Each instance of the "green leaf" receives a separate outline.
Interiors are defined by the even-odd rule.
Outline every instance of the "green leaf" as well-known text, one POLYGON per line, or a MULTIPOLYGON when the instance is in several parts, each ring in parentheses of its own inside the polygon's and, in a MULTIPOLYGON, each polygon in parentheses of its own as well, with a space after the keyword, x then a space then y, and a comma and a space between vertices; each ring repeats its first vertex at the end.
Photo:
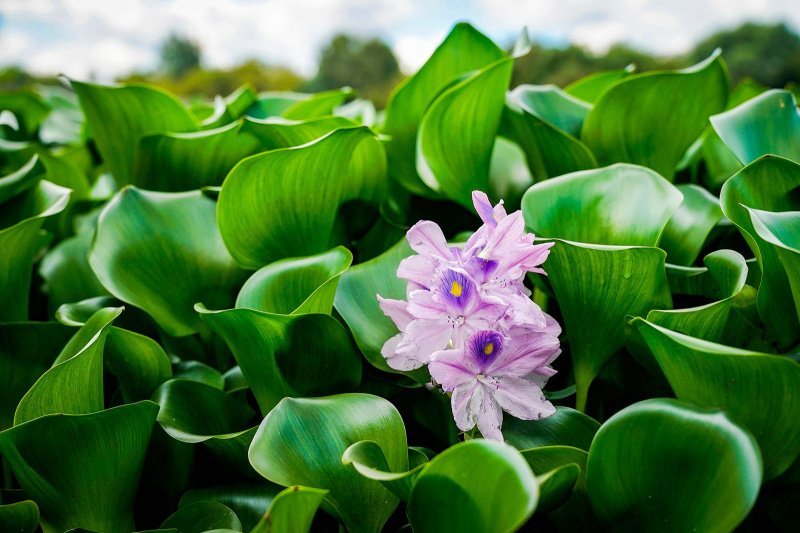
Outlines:
POLYGON ((72 335, 71 330, 53 322, 43 323, 28 322, 0 324, 0 431, 12 426, 15 411, 20 400, 36 381, 51 365, 72 335))
POLYGON ((281 111, 280 115, 285 118, 293 120, 304 120, 317 118, 333 114, 334 109, 340 106, 348 99, 354 95, 354 91, 348 87, 330 90, 317 93, 304 95, 299 99, 289 104, 286 108, 281 111))
POLYGON ((71 85, 77 94, 89 128, 105 163, 120 186, 135 183, 135 163, 140 139, 146 135, 165 132, 183 132, 196 131, 199 127, 191 114, 173 95, 151 86, 141 85, 105 86, 71 80, 71 85))
POLYGON ((103 390, 103 351, 110 324, 122 312, 123 308, 106 308, 95 313, 67 344, 50 369, 41 376, 19 402, 14 417, 14 424, 18 425, 46 415, 59 413, 74 414, 85 414, 102 411, 104 405, 103 390))
POLYGON ((260 426, 249 452, 251 464, 264 477, 283 486, 302 485, 318 487, 330 491, 321 506, 336 517, 351 531, 378 532, 397 506, 398 499, 379 482, 362 477, 355 469, 342 463, 342 456, 349 444, 362 440, 372 440, 383 450, 390 471, 401 472, 408 469, 408 460, 405 430, 402 419, 394 406, 382 398, 364 394, 345 394, 325 398, 309 399, 285 398, 269 413, 260 426))
POLYGON ((758 441, 764 460, 764 473, 767 480, 775 477, 787 469, 800 453, 800 429, 796 423, 796 414, 800 409, 800 398, 796 393, 800 384, 800 364, 788 357, 763 354, 713 343, 674 332, 638 318, 632 324, 649 348, 678 398, 704 407, 723 408, 734 419, 749 429, 758 441))
POLYGON ((260 521, 276 495, 280 492, 281 488, 276 485, 261 480, 256 483, 251 482, 189 490, 181 497, 179 506, 183 507, 189 504, 202 501, 213 501, 225 505, 235 512, 241 522, 244 531, 251 531, 260 521))
POLYGON ((0 451, 26 494, 38 504, 41 514, 41 524, 45 533, 59 532, 78 527, 96 531, 134 531, 132 512, 138 483, 158 406, 147 400, 87 415, 48 415, 15 427, 0 433, 0 451))
POLYGON ((0 528, 4 531, 20 533, 34 533, 39 525, 39 509, 35 502, 30 500, 26 500, 20 502, 4 505, 0 505, 0 528))
POLYGON ((95 238, 88 260, 101 283, 116 297, 149 313, 168 334, 175 336, 185 336, 203 329, 203 324, 193 308, 195 303, 202 301, 215 307, 227 307, 232 303, 234 290, 244 278, 244 271, 238 268, 228 253, 216 228, 216 203, 198 191, 168 194, 144 191, 134 188, 126 188, 115 196, 101 213, 95 238))
POLYGON ((622 162, 634 163, 649 167, 670 179, 685 152, 704 130, 710 116, 723 110, 728 98, 728 74, 718 50, 703 62, 682 71, 658 71, 629 76, 610 86, 598 99, 586 118, 581 139, 594 154, 601 165, 622 162))
POLYGON ((37 89, 42 94, 51 110, 42 122, 39 131, 39 141, 46 145, 78 145, 85 142, 84 125, 85 119, 75 94, 65 88, 56 86, 41 86, 37 89))
POLYGON ((145 136, 140 140, 132 183, 145 189, 169 192, 187 191, 209 186, 220 186, 228 172, 242 159, 255 153, 260 150, 260 143, 252 136, 244 132, 241 122, 234 122, 216 129, 187 133, 159 133, 145 136))
POLYGON ((263 150, 271 150, 303 145, 321 137, 337 129, 357 126, 357 123, 342 117, 324 117, 300 121, 296 121, 280 118, 272 118, 264 120, 246 117, 242 125, 242 131, 258 140, 263 150))
POLYGON ((48 252, 44 257, 39 267, 39 274, 45 280, 44 290, 48 295, 48 307, 53 310, 66 303, 78 302, 90 298, 109 294, 97 278, 89 265, 87 256, 92 244, 93 236, 92 232, 82 232, 75 236, 62 241, 48 252))
POLYGON ((800 211, 800 198, 795 194, 800 182, 800 165, 789 160, 773 156, 764 156, 747 166, 727 181, 722 189, 720 197, 723 214, 737 226, 755 255, 762 273, 758 293, 758 311, 767 327, 768 335, 778 341, 779 347, 786 350, 800 339, 800 323, 797 316, 797 312, 793 312, 794 304, 786 272, 775 248, 760 237, 754 229, 746 207, 767 211, 800 211))
MULTIPOLYGON (((522 450, 521 453, 536 475, 540 485, 540 500, 536 510, 540 513, 552 511, 565 504, 562 515, 571 514, 571 519, 576 521, 592 516, 586 492, 586 480, 585 473, 588 454, 585 450, 568 446, 543 446, 532 449, 522 450)), ((567 519, 564 515, 559 519, 567 519)))
POLYGON ((656 246, 667 222, 681 203, 682 196, 679 190, 652 170, 635 165, 616 164, 608 167, 573 173, 533 185, 523 196, 522 208, 526 223, 539 237, 556 238, 591 244, 616 245, 656 246))
POLYGON ((63 211, 69 202, 70 191, 46 181, 40 181, 35 187, 23 192, 4 204, 0 214, 0 250, 13 250, 14 253, 4 253, 0 255, 0 298, 5 304, 0 307, 0 322, 28 320, 29 294, 33 263, 41 244, 40 230, 46 219, 63 211))
POLYGON ((6 176, 0 178, 0 204, 1 204, 35 185, 41 177, 41 173, 37 163, 39 159, 35 154, 29 161, 17 170, 6 176))
POLYGON ((717 133, 725 144, 743 164, 748 164, 767 154, 780 156, 800 163, 800 115, 794 95, 789 91, 773 89, 753 98, 730 110, 711 117, 711 123, 717 133))
POLYGON ((418 477, 411 494, 407 512, 411 525, 415 532, 456 532, 463 531, 504 532, 516 530, 529 518, 536 508, 539 495, 539 487, 536 478, 520 452, 508 445, 482 439, 475 439, 455 445, 433 458, 418 477))
POLYGON ((584 450, 588 450, 594 436, 600 426, 598 422, 583 413, 564 406, 556 406, 556 413, 543 419, 532 421, 524 421, 510 416, 504 421, 503 434, 507 443, 521 450, 549 446, 560 445, 574 447, 584 450))
POLYGON ((360 350, 370 364, 387 372, 397 372, 389 367, 381 353, 382 346, 387 340, 398 333, 396 326, 381 310, 376 295, 379 294, 385 298, 406 299, 406 282, 395 275, 401 260, 411 255, 412 251, 404 238, 381 255, 366 262, 353 266, 342 275, 336 292, 335 301, 336 310, 341 314, 352 333, 360 350))
POLYGON ((237 120, 245 114, 258 100, 258 95, 248 82, 238 88, 231 94, 223 98, 219 96, 215 97, 214 103, 212 109, 212 114, 203 120, 202 125, 204 129, 212 129, 221 127, 237 120))
POLYGON ((389 98, 383 132, 392 138, 387 145, 390 177, 415 194, 432 195, 431 191, 421 180, 417 174, 416 166, 417 134, 424 115, 431 104, 443 90, 466 75, 503 58, 505 54, 496 44, 469 24, 459 23, 454 26, 448 35, 418 72, 399 85, 389 98))
POLYGON ((292 486, 279 493, 273 500, 266 514, 250 533, 305 533, 309 531, 315 514, 328 491, 319 489, 299 486, 292 486))
POLYGON ((5 92, 0 95, 0 110, 7 110, 12 112, 16 116, 20 132, 17 138, 21 139, 30 138, 36 131, 49 112, 50 109, 46 102, 37 94, 29 90, 19 90, 12 92, 5 92))
POLYGON ((251 268, 258 268, 277 259, 304 256, 324 251, 343 239, 342 228, 337 228, 337 213, 345 202, 358 200, 377 205, 384 196, 386 189, 385 153, 375 135, 366 127, 337 130, 314 142, 303 146, 272 151, 250 157, 239 163, 226 178, 219 196, 218 213, 220 231, 230 252, 239 263, 251 268))
POLYGON ((200 533, 220 529, 242 531, 242 525, 235 513, 229 508, 221 503, 205 501, 191 503, 182 507, 162 523, 161 529, 173 529, 180 533, 200 533))
POLYGON ((755 306, 756 291, 751 287, 746 285, 748 270, 744 257, 732 250, 719 250, 706 256, 704 260, 709 274, 713 277, 719 288, 720 300, 712 303, 692 308, 669 310, 652 310, 647 315, 647 321, 684 334, 713 342, 719 342, 736 346, 744 346, 758 336, 753 323, 757 321, 755 306))
POLYGON ((597 72, 590 74, 571 83, 564 88, 565 92, 579 99, 589 103, 595 103, 606 89, 617 82, 631 75, 635 70, 635 66, 632 64, 624 68, 597 72))
POLYGON ((501 128, 501 132, 518 143, 525 153, 527 163, 536 180, 542 180, 572 172, 596 167, 596 161, 587 147, 576 138, 588 109, 587 105, 574 99, 553 86, 537 86, 521 85, 507 95, 501 128))
POLYGON ((219 311, 209 311, 198 305, 198 311, 214 332, 221 336, 229 346, 250 386, 263 414, 267 414, 282 399, 289 396, 320 396, 332 393, 351 390, 357 386, 361 378, 361 367, 357 353, 343 326, 333 316, 322 314, 283 315, 247 309, 234 309, 219 311))
POLYGON ((765 242, 772 245, 784 269, 794 300, 794 305, 798 315, 798 322, 800 322, 800 212, 774 213, 748 208, 752 223, 757 235, 765 242))
POLYGON ((476 189, 487 191, 488 187, 491 151, 499 128, 505 101, 505 92, 509 85, 513 68, 513 58, 503 58, 444 90, 431 104, 422 118, 417 136, 417 170, 422 180, 432 189, 470 209, 472 205, 471 192, 476 189))
POLYGON ((418 476, 429 460, 423 453, 409 448, 409 470, 401 472, 395 472, 391 471, 383 451, 377 443, 365 440, 354 443, 346 449, 342 457, 342 462, 347 465, 351 464, 364 477, 381 482, 384 486, 404 501, 408 501, 415 481, 418 476))
POLYGON ((683 201, 667 223, 659 246, 666 251, 669 262, 680 265, 692 265, 699 255, 708 236, 716 224, 722 219, 723 215, 719 205, 719 200, 703 188, 692 184, 683 184, 676 187, 683 195, 683 201))
POLYGON ((352 254, 346 248, 339 246, 328 251, 308 257, 279 260, 260 269, 245 282, 236 299, 236 308, 246 308, 280 314, 294 314, 315 313, 330 314, 334 301, 334 297, 340 276, 345 272, 352 262, 352 254))
POLYGON ((755 502, 760 487, 762 472, 758 447, 749 434, 736 425, 723 412, 701 410, 673 400, 656 399, 634 404, 619 412, 603 425, 592 444, 587 465, 588 490, 594 510, 603 521, 618 531, 687 531, 730 532, 743 520, 755 502))

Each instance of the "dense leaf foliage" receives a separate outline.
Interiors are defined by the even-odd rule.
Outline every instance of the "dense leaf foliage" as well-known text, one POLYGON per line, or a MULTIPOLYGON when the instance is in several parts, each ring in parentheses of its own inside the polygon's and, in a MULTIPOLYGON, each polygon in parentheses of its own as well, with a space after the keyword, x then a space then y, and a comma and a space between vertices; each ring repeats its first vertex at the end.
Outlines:
POLYGON ((638 73, 633 68, 597 73, 569 86, 509 86, 515 60, 526 51, 524 38, 510 54, 469 25, 458 24, 420 70, 396 88, 382 113, 348 87, 315 94, 257 93, 247 87, 205 106, 189 107, 167 92, 145 85, 105 86, 69 79, 69 89, 7 94, 0 101, 0 356, 0 531, 251 531, 255 532, 376 531, 665 531, 798 530, 800 462, 800 117, 793 94, 745 83, 731 89, 722 51, 685 70, 638 73), (543 274, 525 280, 535 302, 563 326, 560 357, 545 395, 556 412, 538 421, 505 417, 502 443, 457 430, 446 393, 432 386, 427 367, 401 371, 388 365, 381 348, 399 329, 383 312, 376 295, 401 301, 408 293, 397 267, 413 253, 404 233, 419 220, 436 221, 452 245, 466 242, 479 221, 472 211, 473 189, 522 212, 526 228, 551 247, 543 274))

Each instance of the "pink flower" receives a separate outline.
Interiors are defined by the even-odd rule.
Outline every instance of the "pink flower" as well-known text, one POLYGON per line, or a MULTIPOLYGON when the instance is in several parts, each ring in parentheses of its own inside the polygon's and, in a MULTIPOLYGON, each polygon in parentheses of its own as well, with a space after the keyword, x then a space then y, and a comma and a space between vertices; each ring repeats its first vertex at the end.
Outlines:
POLYGON ((502 411, 524 420, 540 419, 555 414, 555 408, 544 396, 542 388, 555 371, 549 366, 560 353, 559 342, 555 336, 537 331, 519 329, 510 331, 505 335, 493 330, 483 330, 473 333, 463 346, 434 353, 428 368, 432 377, 446 391, 452 393, 451 404, 455 422, 461 431, 468 431, 476 425, 481 433, 486 438, 502 441, 502 411))

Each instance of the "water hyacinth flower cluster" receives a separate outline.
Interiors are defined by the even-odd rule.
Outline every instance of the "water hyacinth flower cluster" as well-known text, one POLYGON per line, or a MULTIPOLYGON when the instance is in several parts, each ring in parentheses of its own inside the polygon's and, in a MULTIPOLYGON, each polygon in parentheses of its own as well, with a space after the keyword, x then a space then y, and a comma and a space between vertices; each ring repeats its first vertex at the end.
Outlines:
POLYGON ((541 390, 555 371, 550 365, 560 354, 560 325, 532 300, 523 280, 526 273, 546 274, 541 267, 554 243, 534 244, 534 236, 526 232, 521 211, 506 214, 502 201, 493 207, 485 193, 474 191, 472 196, 475 209, 484 223, 462 247, 449 246, 439 225, 430 221, 420 221, 407 232, 407 240, 416 254, 405 259, 398 268, 397 276, 408 281, 407 300, 379 299, 383 312, 393 320, 401 332, 384 343, 382 354, 393 369, 408 371, 427 365, 434 384, 450 394, 454 420, 461 431, 468 431, 476 427, 485 438, 502 441, 502 411, 524 420, 541 419, 556 411, 541 390))

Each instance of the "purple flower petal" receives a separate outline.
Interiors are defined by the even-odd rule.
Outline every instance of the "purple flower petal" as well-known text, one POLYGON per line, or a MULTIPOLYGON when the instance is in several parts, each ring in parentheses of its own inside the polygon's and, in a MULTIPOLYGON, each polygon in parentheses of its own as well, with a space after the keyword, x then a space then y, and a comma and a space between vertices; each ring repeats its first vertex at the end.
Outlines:
POLYGON ((408 241, 412 249, 421 255, 446 260, 456 260, 456 253, 449 247, 440 227, 435 223, 431 221, 420 221, 410 228, 406 235, 408 241))
POLYGON ((395 324, 399 330, 403 331, 414 318, 407 310, 408 302, 403 300, 387 299, 383 298, 379 295, 376 295, 379 301, 380 306, 385 315, 389 317, 395 324))
POLYGON ((473 396, 473 402, 480 401, 476 416, 478 428, 484 438, 503 442, 504 440, 501 432, 502 422, 502 411, 500 406, 494 397, 487 385, 483 384, 475 390, 480 391, 473 396))
POLYGON ((497 388, 494 393, 494 397, 502 409, 517 418, 525 420, 532 420, 544 418, 555 413, 555 408, 546 398, 537 384, 524 378, 506 375, 496 377, 497 388))
POLYGON ((428 368, 432 378, 441 385, 444 390, 449 392, 466 383, 475 381, 476 372, 474 368, 470 368, 469 362, 465 356, 463 349, 453 349, 436 352, 432 356, 428 368))
POLYGON ((472 380, 457 387, 453 390, 451 398, 451 407, 456 425, 462 431, 468 431, 474 427, 476 423, 476 416, 478 403, 474 402, 476 392, 483 386, 476 380, 472 380))
POLYGON ((401 340, 396 349, 396 355, 407 361, 419 363, 413 368, 417 368, 430 361, 430 356, 435 352, 445 349, 450 341, 452 329, 448 327, 446 322, 434 320, 416 319, 409 324, 405 331, 401 340))
POLYGON ((477 190, 472 193, 473 204, 478 215, 485 224, 493 227, 497 226, 498 221, 495 217, 494 209, 487 195, 481 191, 477 190))
POLYGON ((397 275, 399 278, 408 280, 418 285, 427 289, 432 285, 438 264, 433 260, 427 257, 419 255, 413 255, 402 260, 398 266, 397 275))
POLYGON ((466 351, 481 373, 485 372, 500 355, 503 351, 504 340, 502 335, 496 331, 490 330, 482 330, 471 334, 466 344, 466 351))

